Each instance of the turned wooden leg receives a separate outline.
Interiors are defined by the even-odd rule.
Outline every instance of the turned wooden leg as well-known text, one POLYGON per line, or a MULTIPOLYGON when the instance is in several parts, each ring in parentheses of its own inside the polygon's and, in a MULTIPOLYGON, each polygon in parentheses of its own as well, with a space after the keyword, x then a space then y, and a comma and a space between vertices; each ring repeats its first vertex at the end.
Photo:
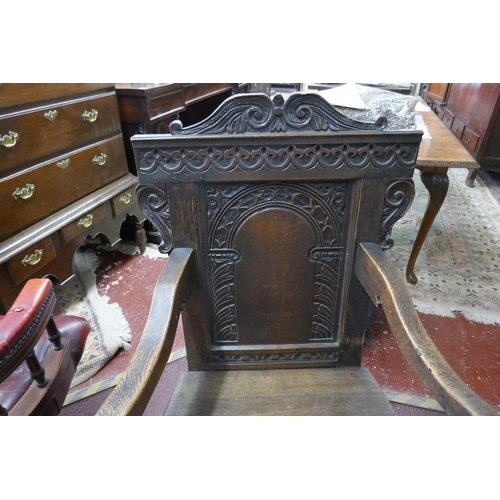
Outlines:
POLYGON ((477 176, 479 172, 479 169, 469 169, 468 172, 467 179, 466 177, 465 183, 467 187, 473 187, 475 179, 477 176))
POLYGON ((139 247, 141 253, 144 253, 146 249, 147 241, 147 237, 143 222, 137 222, 134 224, 135 230, 135 241, 136 243, 139 247))
POLYGON ((414 266, 422 246, 435 219, 443 203, 447 193, 449 184, 449 180, 446 169, 440 171, 422 172, 421 177, 422 181, 429 193, 429 199, 425 213, 408 261, 406 272, 406 278, 409 283, 416 284, 418 281, 414 273, 414 266))
POLYGON ((35 354, 33 350, 26 358, 25 361, 31 376, 36 383, 37 387, 41 388, 46 386, 49 380, 45 376, 45 371, 35 354))

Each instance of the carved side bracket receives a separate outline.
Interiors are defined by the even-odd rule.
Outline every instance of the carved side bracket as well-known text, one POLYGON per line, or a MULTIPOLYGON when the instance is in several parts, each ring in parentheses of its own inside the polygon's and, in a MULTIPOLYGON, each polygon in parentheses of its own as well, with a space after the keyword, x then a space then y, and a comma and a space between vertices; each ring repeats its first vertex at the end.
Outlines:
POLYGON ((394 224, 409 210, 415 194, 415 188, 412 180, 398 180, 388 185, 385 195, 382 222, 379 237, 379 245, 384 250, 388 250, 393 246, 394 242, 389 236, 394 224))
POLYGON ((159 186, 145 185, 139 185, 136 191, 137 200, 144 214, 158 230, 162 237, 162 242, 159 246, 160 253, 169 253, 173 250, 172 239, 172 231, 170 219, 168 196, 164 188, 159 186))

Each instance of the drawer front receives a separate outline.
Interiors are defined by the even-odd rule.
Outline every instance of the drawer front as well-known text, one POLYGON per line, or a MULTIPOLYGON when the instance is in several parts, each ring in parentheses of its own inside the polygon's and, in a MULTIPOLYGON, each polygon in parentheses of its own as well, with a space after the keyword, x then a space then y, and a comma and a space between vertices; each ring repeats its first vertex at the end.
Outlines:
POLYGON ((445 109, 443 112, 442 122, 451 130, 454 119, 454 115, 449 111, 445 109))
POLYGON ((451 129, 454 135, 459 139, 461 139, 465 128, 465 125, 459 120, 455 117, 452 124, 451 129))
POLYGON ((135 193, 134 189, 128 189, 111 199, 111 203, 113 212, 113 216, 116 217, 121 214, 127 212, 128 210, 137 208, 137 203, 135 197, 135 193))
POLYGON ((91 141, 103 136, 121 132, 118 107, 115 93, 111 93, 96 97, 76 100, 38 108, 29 112, 21 112, 0 116, 0 171, 10 169, 18 165, 73 148, 91 141))
POLYGON ((51 238, 47 238, 34 245, 21 254, 13 258, 6 263, 8 272, 14 285, 19 283, 24 280, 37 273, 47 264, 56 258, 56 253, 51 238))
POLYGON ((101 142, 87 148, 81 149, 38 166, 23 173, 6 179, 0 183, 0 197, 2 201, 2 211, 0 211, 0 241, 9 237, 32 224, 57 211, 126 174, 128 170, 121 135, 101 142))
POLYGON ((34 83, 2 83, 0 86, 0 108, 4 108, 25 105, 31 105, 36 102, 58 99, 75 95, 76 94, 81 94, 104 90, 113 86, 112 84, 78 83, 34 83))
POLYGON ((104 205, 102 205, 84 214, 78 219, 64 227, 61 232, 63 243, 67 243, 77 236, 86 232, 90 235, 93 227, 106 218, 107 213, 104 205))
POLYGON ((479 140, 479 136, 476 134, 471 130, 466 127, 465 128, 462 138, 462 142, 466 148, 470 153, 475 153, 479 140))

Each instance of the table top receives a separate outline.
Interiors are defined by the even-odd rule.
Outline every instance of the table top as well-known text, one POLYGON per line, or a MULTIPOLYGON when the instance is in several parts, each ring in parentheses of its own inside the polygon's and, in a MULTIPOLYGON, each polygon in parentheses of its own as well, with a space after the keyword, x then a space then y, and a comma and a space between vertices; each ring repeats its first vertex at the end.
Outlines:
POLYGON ((423 138, 419 150, 417 161, 417 168, 431 167, 432 168, 461 168, 476 169, 481 167, 451 131, 425 103, 421 101, 415 113, 421 116, 432 138, 423 138), (423 105, 430 110, 427 111, 421 110, 423 105))

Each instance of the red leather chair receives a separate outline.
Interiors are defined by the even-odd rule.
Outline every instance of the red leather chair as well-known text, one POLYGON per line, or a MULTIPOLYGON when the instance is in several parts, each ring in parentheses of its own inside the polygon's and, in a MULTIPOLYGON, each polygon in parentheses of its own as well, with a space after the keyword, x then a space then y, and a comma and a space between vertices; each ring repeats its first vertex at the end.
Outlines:
POLYGON ((72 316, 54 316, 57 304, 56 296, 51 281, 44 278, 37 278, 28 281, 5 316, 0 316, 0 415, 20 416, 25 415, 43 415, 52 416, 59 415, 78 364, 82 356, 90 329, 90 325, 85 319, 72 316))

